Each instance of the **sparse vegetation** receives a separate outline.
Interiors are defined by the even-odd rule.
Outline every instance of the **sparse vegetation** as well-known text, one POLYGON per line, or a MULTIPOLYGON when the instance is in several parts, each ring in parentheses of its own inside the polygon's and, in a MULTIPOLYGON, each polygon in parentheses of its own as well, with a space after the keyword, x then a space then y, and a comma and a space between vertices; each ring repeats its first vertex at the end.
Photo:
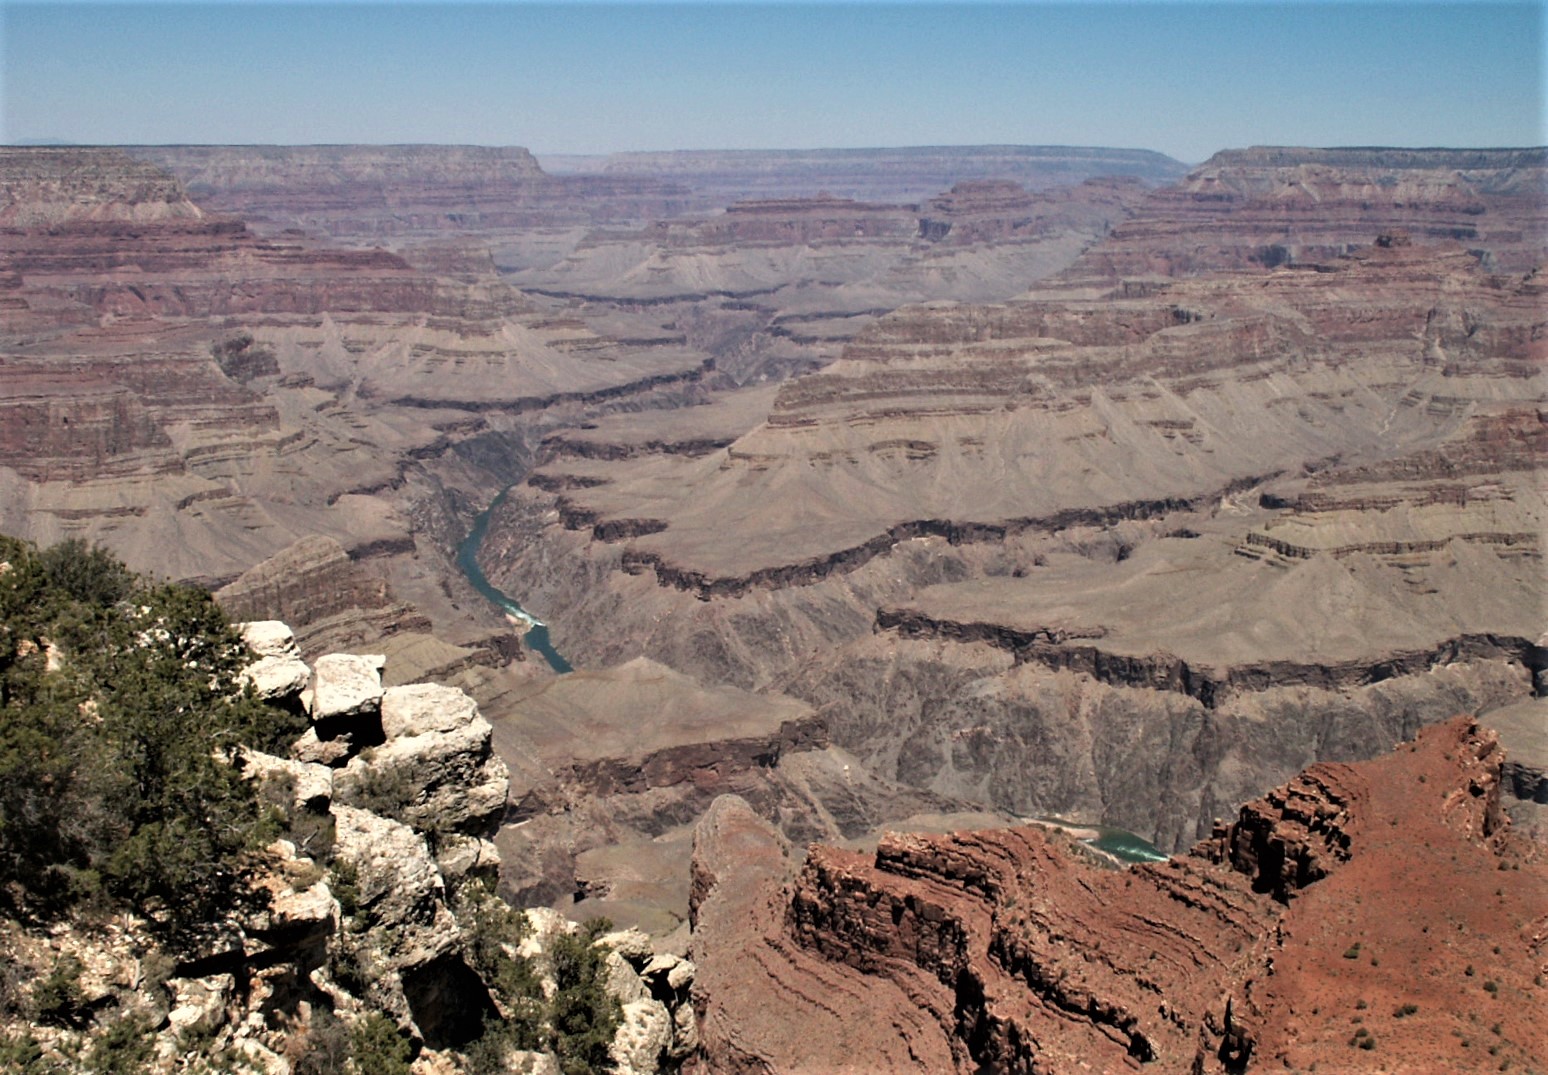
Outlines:
POLYGON ((103 1032, 95 1037, 86 1058, 87 1069, 95 1075, 142 1075, 154 1049, 154 1043, 151 1034, 153 1028, 147 1019, 136 1015, 122 1018, 113 1023, 103 1032))
POLYGON ((583 1075, 612 1069, 609 1046, 622 1019, 621 1005, 605 988, 606 977, 605 952, 592 943, 612 926, 606 919, 593 919, 575 934, 557 938, 551 953, 557 989, 548 1009, 552 1051, 558 1056, 563 1075, 583 1075))
POLYGON ((87 1015, 80 985, 81 963, 72 956, 64 956, 55 963, 49 974, 35 984, 29 997, 29 1015, 39 1024, 64 1028, 79 1028, 85 1025, 87 1015))
POLYGON ((359 1075, 409 1075, 413 1052, 411 1043, 385 1015, 373 1012, 355 1023, 349 1035, 352 1068, 359 1075))

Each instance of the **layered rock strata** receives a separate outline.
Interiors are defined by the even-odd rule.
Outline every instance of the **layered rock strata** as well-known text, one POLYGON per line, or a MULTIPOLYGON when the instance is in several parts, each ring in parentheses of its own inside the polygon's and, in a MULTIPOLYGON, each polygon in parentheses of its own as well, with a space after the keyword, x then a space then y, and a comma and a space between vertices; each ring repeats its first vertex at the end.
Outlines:
POLYGON ((1115 229, 1112 242, 1084 257, 1076 272, 1132 281, 1229 269, 1254 273, 1286 264, 1315 263, 1349 251, 1360 235, 1396 230, 1416 242, 1455 241, 1482 252, 1492 268, 1510 272, 1528 272, 1548 255, 1548 225, 1542 193, 1548 156, 1543 149, 1425 149, 1258 147, 1219 152, 1170 188, 1156 192, 1142 217, 1115 229))
POLYGON ((576 672, 547 682, 511 701, 510 715, 496 722, 496 747, 523 772, 513 783, 513 807, 498 840, 507 863, 502 881, 516 902, 551 902, 581 916, 597 914, 665 935, 686 919, 689 882, 687 863, 691 827, 718 795, 740 795, 794 839, 854 839, 892 818, 953 813, 961 804, 877 779, 828 740, 826 729, 810 708, 790 698, 723 687, 709 688, 649 660, 637 659, 612 669, 576 672))
POLYGON ((1500 752, 1493 734, 1461 719, 1431 728, 1395 755, 1359 766, 1321 765, 1255 803, 1187 858, 1120 871, 1093 868, 1038 829, 886 838, 872 856, 814 847, 786 895, 779 887, 788 867, 779 843, 734 802, 718 803, 699 830, 695 865, 697 986, 705 1070, 990 1070, 1052 1072, 1083 1070, 1232 1071, 1329 1066, 1350 1072, 1439 1063, 1470 1070, 1478 1049, 1519 1061, 1541 1049, 1541 1032, 1523 1011, 1541 989, 1540 903, 1548 878, 1536 849, 1511 837, 1499 812, 1500 752))
POLYGON ((1207 834, 1212 817, 1314 759, 1368 757, 1430 720, 1515 702, 1534 691, 1543 505, 1533 474, 1542 450, 1540 304, 1535 275, 1494 275, 1457 247, 1370 243, 1350 256, 1250 277, 1207 275, 1127 298, 1067 279, 1003 306, 911 306, 876 322, 824 371, 783 384, 762 422, 719 451, 620 450, 568 449, 539 470, 487 546, 495 577, 559 610, 559 636, 571 653, 616 661, 637 648, 700 677, 792 692, 817 706, 834 740, 885 778, 1022 814, 1057 813, 1123 826, 1176 850, 1207 834), (584 593, 565 579, 565 564, 586 565, 584 593), (524 572, 523 558, 541 556, 553 572, 524 572))
POLYGON ((269 230, 309 229, 355 241, 452 232, 494 234, 508 230, 634 220, 674 213, 691 204, 688 188, 650 176, 549 177, 525 148, 445 145, 340 145, 336 146, 126 146, 126 151, 177 176, 200 201, 215 209, 253 219, 269 230))
POLYGON ((722 200, 720 204, 744 197, 809 197, 825 193, 847 198, 905 203, 920 200, 963 181, 1006 180, 1036 190, 1071 185, 1099 176, 1131 177, 1155 186, 1168 183, 1184 175, 1186 165, 1153 151, 1094 147, 1029 146, 946 146, 854 149, 639 152, 618 153, 602 158, 553 158, 549 162, 550 171, 599 172, 612 176, 645 176, 677 181, 722 200))
MULTIPOLYGON (((249 577, 242 616, 273 617, 304 611, 307 652, 358 645, 390 651, 405 675, 479 675, 472 666, 502 665, 521 650, 508 625, 455 575, 448 558, 468 515, 492 498, 558 411, 617 406, 693 389, 713 362, 682 339, 636 333, 634 345, 599 336, 578 320, 543 311, 499 279, 490 257, 426 255, 418 266, 389 251, 327 245, 293 234, 261 238, 239 220, 207 212, 170 174, 116 149, 7 150, 0 158, 5 240, 0 258, 0 519, 9 531, 47 544, 70 536, 105 542, 133 566, 218 588, 275 555, 269 573, 297 570, 289 590, 249 577)), ((422 161, 401 179, 427 197, 442 166, 461 168, 461 186, 443 197, 498 197, 502 174, 515 184, 542 179, 524 152, 468 152, 422 161)), ((315 151, 280 154, 346 202, 395 171, 403 154, 315 151)), ((203 154, 218 173, 220 154, 203 154)))

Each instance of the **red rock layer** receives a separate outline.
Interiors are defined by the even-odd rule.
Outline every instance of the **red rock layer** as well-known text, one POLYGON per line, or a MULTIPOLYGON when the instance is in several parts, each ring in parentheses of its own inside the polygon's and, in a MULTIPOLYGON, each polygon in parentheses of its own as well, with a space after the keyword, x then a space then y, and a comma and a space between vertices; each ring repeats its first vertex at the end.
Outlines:
POLYGON ((1501 755, 1494 734, 1460 718, 1428 729, 1395 754, 1363 765, 1320 764, 1253 804, 1188 857, 1122 871, 1099 868, 1071 852, 1066 840, 1035 828, 937 836, 889 835, 872 855, 814 846, 787 899, 774 894, 784 866, 771 837, 734 805, 718 804, 696 839, 695 908, 704 1070, 865 1070, 1239 1072, 1248 1070, 1477 1071, 1542 1056, 1548 1035, 1531 1014, 1543 1004, 1548 877, 1539 848, 1511 839, 1499 809, 1501 755), (802 1025, 799 1040, 778 1028, 802 1025))
POLYGON ((1110 278, 1187 275, 1225 269, 1249 270, 1324 260, 1350 250, 1351 237, 1402 228, 1417 241, 1453 240, 1487 253, 1501 271, 1527 271, 1548 254, 1548 217, 1542 195, 1548 150, 1485 150, 1318 149, 1259 147, 1218 153, 1175 185, 1156 192, 1138 217, 1114 228, 1110 241, 1090 251, 1077 266, 1074 274, 1110 278))

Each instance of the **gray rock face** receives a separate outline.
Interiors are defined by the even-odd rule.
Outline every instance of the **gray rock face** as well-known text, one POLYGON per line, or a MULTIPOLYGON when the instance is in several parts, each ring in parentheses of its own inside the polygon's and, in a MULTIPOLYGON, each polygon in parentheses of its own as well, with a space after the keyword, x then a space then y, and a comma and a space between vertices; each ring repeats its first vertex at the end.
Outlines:
POLYGON ((452 732, 465 728, 480 719, 475 701, 460 689, 431 683, 423 683, 387 688, 381 695, 380 709, 384 736, 390 738, 452 732))
POLYGON ((423 838, 404 823, 350 806, 336 805, 333 810, 337 821, 335 855, 354 865, 357 875, 359 908, 373 925, 385 926, 392 935, 380 952, 395 968, 423 964, 450 950, 460 938, 455 923, 445 905, 445 884, 423 838))

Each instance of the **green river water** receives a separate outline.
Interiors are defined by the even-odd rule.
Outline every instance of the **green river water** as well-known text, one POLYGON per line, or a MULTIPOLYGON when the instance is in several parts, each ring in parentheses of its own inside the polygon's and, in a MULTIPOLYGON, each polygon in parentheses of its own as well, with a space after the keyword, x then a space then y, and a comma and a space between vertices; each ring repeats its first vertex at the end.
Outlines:
POLYGON ((526 647, 540 654, 555 672, 562 674, 574 671, 568 661, 553 648, 546 625, 526 611, 515 601, 489 582, 478 562, 478 554, 486 535, 492 513, 505 501, 506 491, 502 491, 485 511, 476 516, 466 537, 458 547, 456 561, 460 570, 479 593, 504 612, 531 625, 522 639, 526 647))

